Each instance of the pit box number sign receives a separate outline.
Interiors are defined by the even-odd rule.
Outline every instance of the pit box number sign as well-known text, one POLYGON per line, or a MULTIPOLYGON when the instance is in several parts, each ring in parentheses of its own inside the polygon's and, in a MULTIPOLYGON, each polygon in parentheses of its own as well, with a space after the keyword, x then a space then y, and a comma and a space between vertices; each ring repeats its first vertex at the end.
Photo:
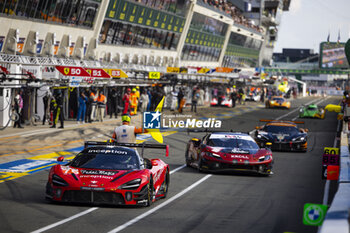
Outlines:
POLYGON ((338 166, 340 161, 339 150, 339 148, 325 147, 324 150, 322 161, 322 179, 327 179, 327 169, 328 165, 334 165, 338 166))

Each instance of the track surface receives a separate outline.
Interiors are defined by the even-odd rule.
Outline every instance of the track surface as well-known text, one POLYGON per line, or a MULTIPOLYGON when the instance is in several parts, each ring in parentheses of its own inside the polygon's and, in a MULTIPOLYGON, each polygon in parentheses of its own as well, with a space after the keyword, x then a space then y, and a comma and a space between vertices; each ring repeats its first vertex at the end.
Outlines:
MULTIPOLYGON (((185 143, 193 136, 200 137, 204 134, 192 135, 181 132, 165 137, 165 143, 170 145, 170 156, 167 158, 161 155, 159 157, 169 164, 172 171, 168 197, 155 203, 149 208, 128 208, 105 206, 63 205, 47 203, 44 198, 44 194, 48 173, 47 169, 34 174, 1 183, 0 188, 0 232, 31 232, 36 230, 50 232, 115 232, 120 231, 133 233, 138 232, 171 233, 202 232, 267 233, 296 232, 317 232, 317 228, 302 225, 303 204, 308 203, 322 203, 325 182, 321 180, 321 163, 324 146, 333 146, 337 127, 336 114, 327 112, 325 120, 308 119, 304 120, 309 131, 308 145, 309 149, 307 153, 274 152, 274 175, 270 177, 262 177, 246 174, 213 174, 199 173, 195 170, 184 166, 185 143)), ((251 131, 258 125, 258 118, 292 120, 298 115, 297 107, 304 103, 323 101, 318 105, 323 106, 330 103, 339 104, 339 98, 313 98, 310 97, 293 101, 291 110, 258 109, 223 121, 223 128, 246 132, 251 131)), ((159 155, 153 154, 148 157, 156 157, 159 155)))

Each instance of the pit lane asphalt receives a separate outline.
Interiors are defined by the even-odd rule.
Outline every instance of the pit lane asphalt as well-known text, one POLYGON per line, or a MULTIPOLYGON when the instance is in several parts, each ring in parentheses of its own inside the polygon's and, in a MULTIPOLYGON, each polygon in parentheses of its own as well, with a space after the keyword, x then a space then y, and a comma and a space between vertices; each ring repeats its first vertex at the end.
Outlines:
MULTIPOLYGON (((333 145, 337 125, 336 114, 327 112, 325 120, 305 119, 306 127, 310 130, 309 149, 307 153, 274 152, 274 175, 270 177, 261 177, 245 174, 214 174, 186 193, 163 207, 125 228, 122 232, 235 232, 239 233, 290 232, 317 232, 315 227, 303 226, 302 221, 303 204, 308 203, 322 203, 324 183, 321 179, 321 166, 323 147, 333 145)), ((45 186, 47 179, 48 169, 34 174, 0 184, 0 232, 30 232, 70 217, 89 209, 93 206, 52 204, 45 202, 44 197, 45 186)), ((48 232, 108 232, 124 224, 142 214, 161 205, 191 185, 208 175, 186 167, 176 172, 171 175, 169 195, 166 199, 158 201, 150 208, 126 208, 103 206, 85 215, 48 230, 48 232)), ((282 119, 291 119, 298 115, 298 111, 294 111, 301 103, 307 103, 314 100, 319 102, 320 98, 308 98, 294 100, 290 110, 284 110, 260 109, 237 116, 231 119, 224 120, 224 128, 247 132, 252 130, 258 123, 258 118, 275 119, 293 110, 294 112, 282 119)), ((185 143, 194 135, 181 132, 164 138, 166 143, 170 145, 170 157, 154 154, 148 157, 159 157, 169 164, 172 171, 184 164, 185 143)), ((340 98, 330 98, 319 104, 323 106, 328 103, 339 103, 340 98)), ((202 137, 203 133, 195 136, 202 137)))

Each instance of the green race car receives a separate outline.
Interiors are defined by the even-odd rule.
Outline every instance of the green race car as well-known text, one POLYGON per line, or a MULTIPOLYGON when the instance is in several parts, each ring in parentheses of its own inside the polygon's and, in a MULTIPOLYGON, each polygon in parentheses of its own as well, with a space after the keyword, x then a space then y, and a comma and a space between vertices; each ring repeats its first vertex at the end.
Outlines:
POLYGON ((299 117, 302 118, 315 118, 324 119, 325 115, 325 110, 322 108, 317 108, 319 107, 315 104, 309 104, 311 105, 303 106, 300 108, 299 117))

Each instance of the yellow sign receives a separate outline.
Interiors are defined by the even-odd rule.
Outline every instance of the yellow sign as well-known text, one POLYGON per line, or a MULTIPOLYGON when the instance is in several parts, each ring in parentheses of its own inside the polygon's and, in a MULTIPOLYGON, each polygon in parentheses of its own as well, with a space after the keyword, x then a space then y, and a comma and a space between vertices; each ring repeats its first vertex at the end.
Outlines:
POLYGON ((160 72, 149 72, 149 79, 160 79, 160 72))
POLYGON ((167 67, 167 73, 180 73, 180 68, 178 67, 167 67))
POLYGON ((339 155, 339 148, 325 147, 324 148, 324 154, 337 155, 339 155))
POLYGON ((200 73, 204 73, 204 74, 209 72, 211 70, 208 68, 202 68, 197 72, 200 73))
POLYGON ((125 72, 120 69, 104 69, 104 71, 105 71, 113 78, 128 78, 128 76, 125 72))

